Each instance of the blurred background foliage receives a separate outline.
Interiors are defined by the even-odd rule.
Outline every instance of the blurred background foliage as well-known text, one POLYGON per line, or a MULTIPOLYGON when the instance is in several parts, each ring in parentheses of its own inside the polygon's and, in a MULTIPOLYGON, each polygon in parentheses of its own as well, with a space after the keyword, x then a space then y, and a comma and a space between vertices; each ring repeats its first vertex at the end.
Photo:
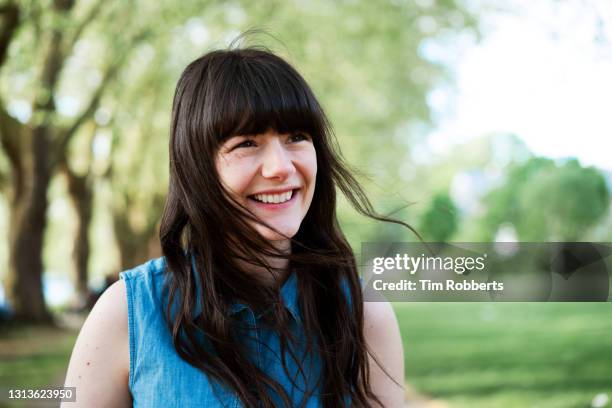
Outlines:
MULTIPOLYGON (((462 36, 478 41, 489 9, 469 7, 472 2, 455 0, 333 1, 247 1, 193 0, 175 1, 7 0, 0 2, 0 232, 6 235, 0 241, 1 305, 25 322, 49 322, 51 309, 86 306, 92 294, 121 271, 160 255, 156 232, 167 189, 169 117, 175 84, 185 65, 207 51, 225 47, 242 32, 257 26, 266 32, 247 38, 246 44, 262 44, 270 47, 299 69, 316 93, 330 118, 341 150, 368 192, 376 209, 410 223, 429 241, 477 241, 508 240, 536 241, 575 240, 612 241, 612 218, 609 211, 611 175, 598 168, 583 166, 577 159, 557 160, 533 154, 518 135, 503 133, 479 135, 441 155, 423 161, 418 154, 430 131, 438 125, 428 99, 435 86, 453 83, 452 69, 427 57, 423 45, 435 41, 449 43, 462 36)), ((400 226, 377 223, 361 217, 342 200, 339 209, 342 226, 357 254, 365 241, 416 241, 416 236, 400 226)))
MULTIPOLYGON (((466 30, 477 33, 476 17, 453 1, 404 3, 382 2, 253 2, 187 1, 176 7, 176 3, 69 1, 7 2, 7 8, 19 11, 14 26, 9 25, 9 14, 5 12, 6 44, 1 87, 3 119, 14 127, 2 132, 4 149, 2 160, 5 205, 2 214, 10 234, 1 253, 7 298, 14 302, 17 313, 29 318, 47 320, 43 302, 21 304, 18 298, 40 299, 41 291, 32 289, 42 276, 72 277, 83 299, 91 282, 101 284, 104 275, 117 273, 160 253, 155 235, 167 187, 167 153, 169 120, 174 87, 181 72, 188 63, 206 51, 226 46, 241 33, 256 26, 265 32, 246 37, 245 44, 264 44, 285 57, 304 74, 326 109, 347 162, 355 167, 379 211, 388 214, 414 202, 413 187, 402 180, 398 165, 406 162, 414 136, 410 129, 415 126, 433 126, 426 96, 433 84, 448 79, 445 68, 424 58, 418 49, 425 39, 466 30), (27 143, 41 147, 28 152, 27 143), (48 191, 48 203, 40 199, 48 191)), ((351 242, 357 249, 361 241, 380 239, 414 239, 406 230, 377 225, 362 219, 343 202, 340 206, 341 221, 351 242)), ((397 216, 418 219, 417 212, 410 210, 397 216)))

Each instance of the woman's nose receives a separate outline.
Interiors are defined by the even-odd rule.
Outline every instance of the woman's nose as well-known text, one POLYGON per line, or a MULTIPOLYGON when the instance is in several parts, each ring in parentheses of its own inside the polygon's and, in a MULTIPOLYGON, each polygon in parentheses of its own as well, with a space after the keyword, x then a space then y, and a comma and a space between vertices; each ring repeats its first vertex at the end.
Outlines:
POLYGON ((275 178, 284 179, 296 171, 296 170, 291 159, 290 152, 287 151, 283 143, 279 138, 276 138, 266 146, 263 157, 262 170, 262 175, 267 178, 275 178))

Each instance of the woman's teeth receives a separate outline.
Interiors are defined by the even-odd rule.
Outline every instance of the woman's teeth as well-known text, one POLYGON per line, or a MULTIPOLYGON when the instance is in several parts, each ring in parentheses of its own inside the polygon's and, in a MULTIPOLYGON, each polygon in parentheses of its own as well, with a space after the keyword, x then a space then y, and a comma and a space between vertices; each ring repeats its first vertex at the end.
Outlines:
POLYGON ((258 194, 251 196, 258 201, 266 203, 282 203, 287 201, 291 199, 293 191, 291 190, 281 194, 258 194))

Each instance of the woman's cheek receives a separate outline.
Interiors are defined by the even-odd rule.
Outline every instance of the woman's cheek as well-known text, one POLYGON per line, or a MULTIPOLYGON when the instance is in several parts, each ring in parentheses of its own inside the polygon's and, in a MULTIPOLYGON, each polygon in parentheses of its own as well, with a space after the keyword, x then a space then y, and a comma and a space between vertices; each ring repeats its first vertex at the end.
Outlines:
POLYGON ((297 162, 302 164, 303 167, 309 171, 307 172, 316 174, 317 168, 317 163, 316 152, 312 146, 308 149, 306 149, 298 153, 297 158, 297 162))
POLYGON ((241 193, 247 190, 255 176, 257 172, 257 166, 256 161, 251 158, 244 157, 240 160, 236 160, 232 165, 231 173, 232 175, 232 183, 236 192, 241 193))
POLYGON ((225 188, 237 195, 238 195, 245 189, 248 184, 242 170, 241 161, 237 160, 236 156, 230 155, 226 155, 217 162, 217 170, 221 181, 225 188))

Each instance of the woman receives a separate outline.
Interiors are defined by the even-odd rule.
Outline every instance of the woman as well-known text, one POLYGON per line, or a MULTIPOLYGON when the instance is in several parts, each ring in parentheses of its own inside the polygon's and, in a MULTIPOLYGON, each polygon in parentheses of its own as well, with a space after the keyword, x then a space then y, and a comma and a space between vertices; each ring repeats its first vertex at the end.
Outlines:
POLYGON ((85 323, 74 347, 65 384, 76 387, 77 406, 209 407, 283 407, 402 406, 404 377, 402 344, 395 315, 387 302, 363 302, 355 258, 336 220, 336 187, 340 189, 359 211, 374 218, 393 222, 374 214, 365 195, 333 149, 329 124, 311 89, 297 71, 279 57, 263 49, 250 48, 211 52, 191 63, 181 75, 174 98, 171 130, 169 191, 160 230, 163 257, 120 274, 122 279, 104 292, 85 323))

